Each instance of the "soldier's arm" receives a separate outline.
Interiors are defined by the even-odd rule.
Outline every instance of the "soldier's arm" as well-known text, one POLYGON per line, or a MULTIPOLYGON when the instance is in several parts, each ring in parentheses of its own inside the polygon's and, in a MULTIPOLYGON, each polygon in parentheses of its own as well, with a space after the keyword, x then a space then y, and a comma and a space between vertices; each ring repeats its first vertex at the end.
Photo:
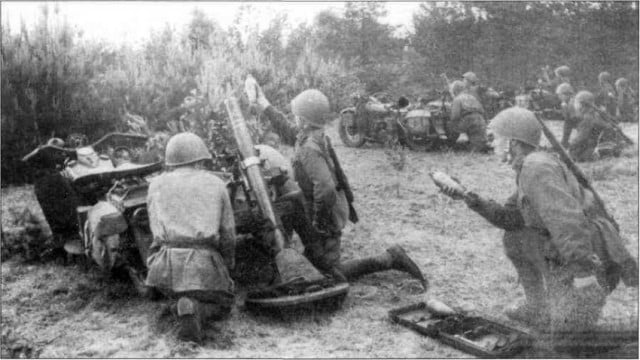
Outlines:
POLYGON ((236 244, 235 223, 233 211, 228 193, 223 186, 221 193, 220 191, 220 200, 222 203, 222 210, 219 233, 220 237, 220 248, 219 250, 225 264, 229 270, 233 270, 235 266, 235 250, 236 244))
POLYGON ((330 214, 332 208, 336 202, 336 184, 335 184, 325 159, 314 150, 307 148, 300 149, 300 158, 303 169, 308 176, 313 185, 313 211, 314 221, 330 214))
POLYGON ((262 116, 266 117, 273 127, 274 131, 279 135, 284 143, 291 146, 295 145, 298 129, 296 125, 289 122, 284 114, 272 106, 271 105, 263 110, 262 116))
POLYGON ((476 212, 492 224, 497 227, 508 231, 517 230, 524 227, 524 220, 517 206, 517 193, 510 197, 503 206, 492 200, 487 200, 480 197, 468 199, 466 202, 470 209, 476 212))
POLYGON ((592 247, 593 237, 598 235, 586 217, 579 201, 569 191, 561 167, 556 164, 541 161, 529 162, 525 161, 519 179, 519 185, 525 196, 524 200, 532 207, 550 234, 552 242, 561 256, 564 264, 574 275, 587 276, 593 272, 593 263, 591 257, 594 252, 592 247))

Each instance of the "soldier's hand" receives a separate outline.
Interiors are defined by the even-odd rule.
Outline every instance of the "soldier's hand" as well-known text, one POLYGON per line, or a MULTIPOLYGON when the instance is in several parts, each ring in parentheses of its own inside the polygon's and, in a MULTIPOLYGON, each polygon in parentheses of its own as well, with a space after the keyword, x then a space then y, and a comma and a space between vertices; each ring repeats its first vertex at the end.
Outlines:
POLYGON ((448 187, 443 187, 439 190, 443 193, 451 198, 455 200, 459 200, 464 199, 464 195, 452 188, 448 187))
POLYGON ((473 192, 468 191, 465 195, 464 198, 465 203, 471 208, 477 207, 478 206, 482 203, 483 199, 477 194, 473 192))

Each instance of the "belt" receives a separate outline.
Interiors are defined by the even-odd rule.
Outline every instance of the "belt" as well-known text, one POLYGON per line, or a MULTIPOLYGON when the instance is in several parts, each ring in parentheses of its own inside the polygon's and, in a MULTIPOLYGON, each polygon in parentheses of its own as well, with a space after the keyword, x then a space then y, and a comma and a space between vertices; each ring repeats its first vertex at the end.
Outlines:
POLYGON ((214 245, 216 241, 216 237, 213 237, 205 239, 181 240, 168 240, 154 241, 154 245, 161 247, 177 249, 189 249, 212 250, 217 251, 217 247, 214 245))

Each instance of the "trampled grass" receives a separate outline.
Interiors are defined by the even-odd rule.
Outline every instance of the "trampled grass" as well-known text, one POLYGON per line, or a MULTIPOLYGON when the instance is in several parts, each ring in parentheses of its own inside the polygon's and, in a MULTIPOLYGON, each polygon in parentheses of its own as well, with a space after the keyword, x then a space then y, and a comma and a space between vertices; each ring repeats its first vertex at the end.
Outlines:
MULTIPOLYGON (((344 148, 334 130, 330 130, 339 157, 353 187, 361 222, 345 228, 342 245, 344 260, 377 254, 393 244, 401 244, 430 280, 430 290, 420 294, 418 283, 401 272, 391 271, 369 275, 352 284, 347 298, 341 309, 329 314, 311 314, 283 321, 250 314, 243 309, 241 298, 229 318, 214 325, 202 347, 175 341, 173 326, 157 319, 163 303, 138 298, 117 282, 102 280, 95 270, 86 271, 79 266, 24 264, 11 261, 2 264, 2 318, 3 340, 24 339, 44 357, 380 357, 472 357, 467 354, 389 322, 387 313, 391 309, 435 297, 448 304, 507 321, 502 312, 507 305, 523 296, 515 271, 504 254, 501 242, 502 232, 468 209, 464 204, 440 194, 428 175, 429 170, 439 169, 457 177, 466 187, 486 197, 503 202, 515 188, 513 171, 495 157, 457 152, 431 153, 407 152, 402 171, 394 169, 383 149, 374 146, 358 149, 344 148)), ((629 251, 638 256, 638 155, 636 146, 634 154, 581 165, 619 223, 629 251)), ((621 285, 610 295, 601 320, 602 324, 634 326, 638 316, 638 291, 621 285)), ((38 210, 30 187, 3 189, 3 226, 10 224, 8 207, 25 207, 38 210)), ((625 131, 637 141, 637 125, 625 125, 625 131)), ((561 128, 560 123, 550 122, 554 132, 559 135, 561 128)))

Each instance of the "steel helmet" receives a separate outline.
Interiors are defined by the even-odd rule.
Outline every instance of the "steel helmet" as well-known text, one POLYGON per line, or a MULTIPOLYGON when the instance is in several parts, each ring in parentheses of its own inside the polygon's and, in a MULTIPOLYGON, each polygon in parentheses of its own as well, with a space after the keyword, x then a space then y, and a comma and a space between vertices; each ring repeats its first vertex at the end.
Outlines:
POLYGON ((591 92, 584 90, 577 93, 575 99, 575 103, 578 104, 589 104, 594 105, 595 103, 595 98, 594 96, 591 92))
POLYGON ((192 133, 184 132, 175 135, 169 139, 166 147, 165 156, 165 164, 168 166, 177 166, 189 164, 202 160, 210 160, 212 157, 203 140, 198 136, 192 133))
POLYGON ((296 96, 291 102, 291 107, 293 114, 301 118, 306 123, 318 127, 323 127, 325 123, 326 117, 330 111, 330 107, 328 99, 323 93, 316 89, 308 89, 296 96))
POLYGON ((607 82, 611 80, 611 76, 609 72, 605 71, 603 71, 598 75, 598 79, 600 83, 607 82))
POLYGON ((450 85, 450 91, 454 97, 461 93, 465 88, 465 84, 461 81, 459 80, 455 80, 457 81, 453 81, 450 85))
POLYGON ((61 138, 53 137, 47 141, 47 145, 51 145, 59 147, 64 147, 65 143, 61 138))
POLYGON ((478 82, 478 78, 474 72, 469 71, 462 75, 463 79, 464 79, 474 84, 478 82))
POLYGON ((570 84, 565 82, 565 83, 560 84, 556 89, 556 94, 559 95, 570 95, 574 94, 574 90, 570 84))
POLYGON ((615 85, 617 89, 619 89, 628 85, 628 80, 625 78, 620 78, 616 80, 615 85))
POLYGON ((536 147, 538 146, 541 138, 541 127, 532 111, 519 107, 511 107, 500 112, 493 118, 489 126, 494 133, 499 136, 504 138, 517 140, 536 147))
POLYGON ((568 77, 570 74, 570 69, 568 66, 564 65, 557 67, 554 71, 555 75, 559 77, 568 77))

